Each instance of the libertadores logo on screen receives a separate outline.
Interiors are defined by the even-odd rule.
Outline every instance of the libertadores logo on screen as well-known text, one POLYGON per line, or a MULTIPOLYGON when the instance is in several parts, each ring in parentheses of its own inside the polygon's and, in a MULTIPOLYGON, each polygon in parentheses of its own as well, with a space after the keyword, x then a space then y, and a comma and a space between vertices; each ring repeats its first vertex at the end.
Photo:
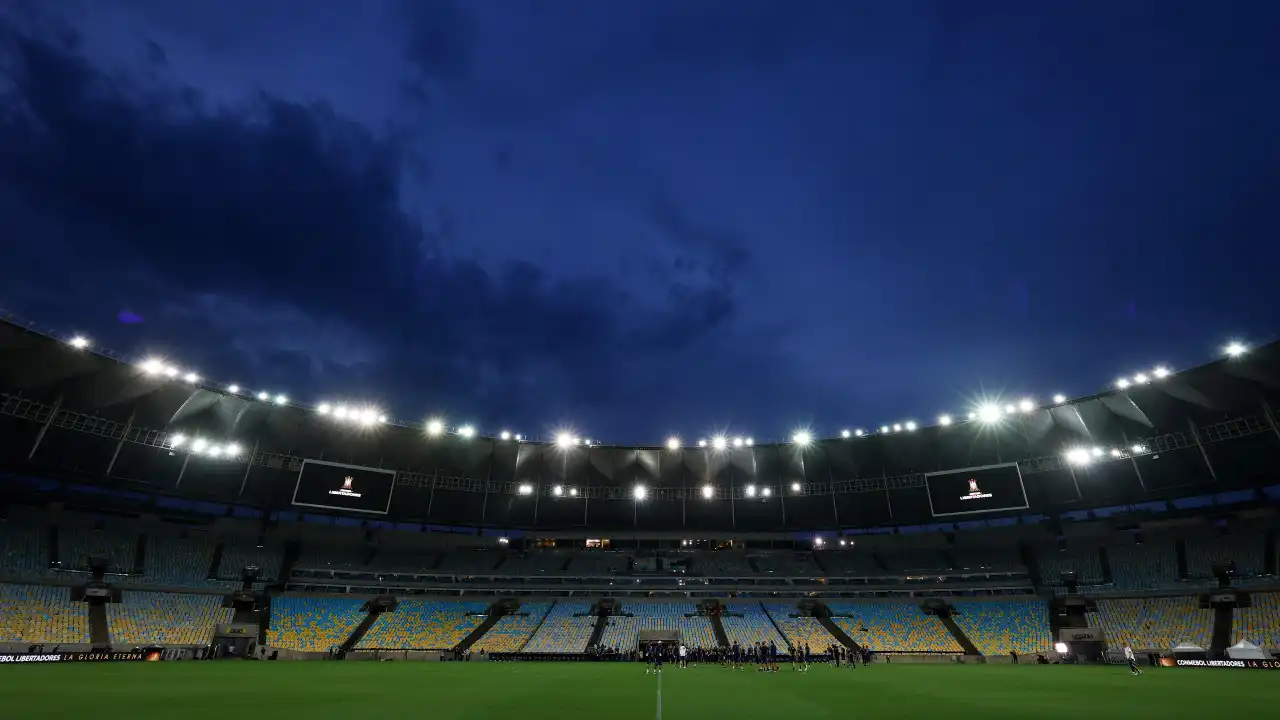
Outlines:
POLYGON ((990 493, 986 493, 982 492, 976 479, 971 478, 968 480, 969 490, 967 494, 960 496, 960 500, 964 501, 984 499, 988 499, 994 496, 990 493))
POLYGON ((339 496, 353 498, 360 498, 362 494, 354 491, 353 486, 354 480, 353 476, 346 476, 343 481, 343 485, 340 489, 329 491, 329 494, 339 496))

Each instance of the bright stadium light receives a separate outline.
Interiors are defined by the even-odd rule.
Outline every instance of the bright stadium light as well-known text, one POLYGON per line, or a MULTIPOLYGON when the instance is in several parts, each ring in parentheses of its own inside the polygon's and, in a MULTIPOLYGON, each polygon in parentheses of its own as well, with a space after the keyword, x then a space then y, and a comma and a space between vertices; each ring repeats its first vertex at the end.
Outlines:
POLYGON ((850 430, 844 428, 841 432, 841 437, 846 439, 851 437, 852 434, 850 430))
POLYGON ((227 392, 234 394, 239 394, 241 388, 236 384, 232 384, 227 387, 227 392))
POLYGON ((1136 444, 1131 447, 1131 452, 1134 454, 1140 454, 1146 452, 1145 446, 1140 444, 1136 444))
POLYGON ((474 427, 470 425, 465 425, 459 429, 458 434, 464 438, 469 439, 475 437, 476 431, 474 427))
POLYGON ((577 488, 570 488, 569 490, 569 494, 571 497, 575 497, 579 494, 577 488))
POLYGON ((902 425, 899 423, 895 423, 892 427, 892 431, 896 433, 902 431, 902 425))
POLYGON ((1112 458, 1119 458, 1122 456, 1122 452, 1119 449, 1113 448, 1109 451, 1112 458))
POLYGON ((514 436, 514 440, 518 441, 519 442, 523 440, 523 438, 521 434, 517 434, 515 435, 514 436))
POLYGON ((938 421, 939 425, 944 426, 948 426, 952 424, 952 419, 950 415, 945 414, 938 417, 938 421))
POLYGON ((917 424, 913 421, 908 421, 903 427, 909 432, 914 432, 917 428, 917 424))
POLYGON ((1089 464, 1092 460, 1089 451, 1083 448, 1074 448, 1067 451, 1065 455, 1067 459, 1071 464, 1081 466, 1089 464))
POLYGON ((208 444, 204 439, 198 438, 192 442, 192 451, 198 453, 203 452, 206 448, 208 444))
POLYGON ((338 419, 344 420, 348 418, 351 413, 345 406, 338 405, 333 411, 334 416, 338 419))
POLYGON ((793 492, 800 492, 802 487, 799 482, 792 482, 791 488, 793 492))
POLYGON ((191 372, 187 372, 183 377, 184 381, 191 384, 195 384, 199 382, 201 378, 197 373, 191 372))
POLYGON ((556 444, 562 448, 569 448, 574 442, 573 436, 567 433, 559 433, 556 438, 556 444))
POLYGON ((531 495, 533 491, 533 487, 529 484, 522 484, 518 486, 518 493, 521 495, 531 495))
POLYGON ((1134 384, 1146 384, 1150 382, 1150 377, 1143 373, 1138 373, 1133 379, 1134 384))
POLYGON ((208 454, 212 457, 216 458, 222 456, 223 452, 223 448, 219 446, 213 446, 208 449, 208 454))
POLYGON ((1103 449, 1096 446, 1090 449, 1091 454, 1095 457, 1101 457, 1104 453, 1103 449))
POLYGON ((78 335, 71 338, 68 342, 68 344, 77 349, 85 349, 89 347, 91 343, 89 339, 83 336, 78 335))
POLYGON ((979 415, 975 412, 970 411, 967 415, 967 419, 970 421, 976 420, 978 416, 979 415))
POLYGON ((754 497, 756 494, 756 487, 753 485, 748 485, 745 489, 745 493, 747 497, 754 497))
POLYGON ((824 544, 824 539, 820 536, 814 537, 814 545, 821 548, 824 544))
POLYGON ((1061 655, 1063 655, 1069 652, 1069 647, 1066 643, 1062 642, 1056 642, 1054 646, 1055 651, 1061 655))
POLYGON ((702 497, 706 499, 711 499, 714 495, 714 487, 708 484, 703 486, 701 490, 702 497))
POLYGON ((326 403, 321 403, 317 408, 318 413, 324 415, 329 415, 332 409, 330 405, 326 403))
POLYGON ((141 363, 139 367, 145 374, 154 375, 162 373, 165 366, 161 360, 154 358, 148 358, 141 363))
POLYGON ((1153 376, 1157 379, 1165 379, 1172 373, 1167 367, 1163 366, 1157 366, 1153 371, 1153 376))
POLYGON ((666 444, 667 449, 672 451, 676 451, 680 449, 680 438, 672 436, 667 439, 666 444))
POLYGON ((181 372, 175 367, 170 366, 166 366, 161 370, 166 377, 173 378, 177 377, 181 372))
POLYGON ((887 426, 881 426, 879 430, 880 434, 886 434, 890 432, 890 428, 887 426))
POLYGON ((1018 410, 1014 404, 1010 403, 1005 405, 1004 410, 1005 414, 1012 415, 1018 410))
POLYGON ((553 495, 558 497, 563 495, 563 486, 557 485, 553 487, 552 492, 553 495))
POLYGON ((745 440, 741 437, 734 437, 733 440, 733 446, 736 448, 740 448, 744 446, 745 440))
POLYGON ((806 446, 812 442, 812 436, 810 432, 806 430, 802 430, 794 433, 792 439, 793 444, 802 446, 806 446))
POLYGON ((1035 406, 1034 402, 1030 399, 1022 399, 1019 404, 1019 410, 1024 413, 1029 413, 1034 410, 1035 406))
POLYGON ((634 498, 637 500, 644 500, 647 495, 647 488, 643 485, 636 485, 633 491, 634 498))
POLYGON ((856 429, 854 432, 855 437, 863 437, 865 433, 862 429, 856 429))
POLYGON ((280 405, 285 405, 288 401, 287 395, 282 394, 278 394, 274 399, 275 404, 280 405))
POLYGON ((511 433, 508 431, 502 431, 500 434, 500 439, 505 441, 511 439, 511 433))
POLYGON ((429 435, 435 436, 441 435, 444 431, 444 423, 438 419, 430 419, 426 425, 426 430, 429 435))
POLYGON ((754 439, 750 437, 749 437, 745 439, 745 445, 748 447, 752 447, 754 444, 754 439))
POLYGON ((170 445, 175 448, 179 447, 185 443, 187 439, 185 435, 180 433, 170 437, 170 445))
POLYGON ((1234 340, 1224 347, 1224 353, 1229 357, 1238 357, 1248 352, 1247 346, 1242 343, 1234 340))
POLYGON ((715 436, 712 441, 712 445, 714 449, 719 450, 724 450, 727 446, 727 439, 723 436, 715 436))
POLYGON ((231 457, 236 457, 240 454, 241 450, 240 446, 235 443, 229 443, 225 448, 226 454, 231 457))
POLYGON ((383 414, 379 414, 376 419, 378 423, 383 424, 387 423, 389 419, 387 415, 383 414))
POLYGON ((767 487, 763 487, 765 488, 762 488, 761 493, 764 497, 768 497, 771 496, 771 488, 767 487))
POLYGON ((1054 404, 1059 405, 1066 403, 1067 399, 1065 395, 1061 394, 1055 394, 1052 399, 1054 404))
POLYGON ((266 402, 270 399, 270 395, 267 392, 263 391, 258 393, 256 397, 260 401, 266 402))
POLYGON ((707 441, 704 439, 699 439, 697 443, 699 447, 705 448, 707 445, 707 441))
POLYGON ((977 414, 979 420, 984 423, 995 423, 1000 421, 1001 417, 1001 411, 998 405, 991 403, 982 404, 978 409, 977 414))
MULTIPOLYGON (((583 443, 583 439, 575 437, 572 441, 574 445, 578 445, 583 443)), ((591 443, 589 442, 591 441, 587 440, 587 444, 591 443)))
POLYGON ((1122 390, 1127 389, 1130 385, 1129 379, 1124 378, 1120 378, 1115 383, 1116 387, 1122 390))

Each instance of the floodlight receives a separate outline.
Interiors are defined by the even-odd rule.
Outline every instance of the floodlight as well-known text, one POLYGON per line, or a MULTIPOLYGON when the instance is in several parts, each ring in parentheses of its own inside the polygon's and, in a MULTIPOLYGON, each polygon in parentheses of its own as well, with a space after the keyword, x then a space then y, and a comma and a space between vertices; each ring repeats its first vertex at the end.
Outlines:
POLYGON ((198 383, 201 379, 199 375, 193 372, 188 372, 183 376, 184 381, 188 383, 194 384, 198 383))
POLYGON ((749 447, 753 446, 754 442, 753 438, 749 437, 745 439, 745 445, 749 447))
POLYGON ((998 405, 991 403, 981 405, 977 412, 979 420, 985 423, 994 423, 999 421, 1001 416, 1001 411, 998 405))
POLYGON ((232 384, 227 387, 227 391, 232 394, 237 394, 240 392, 240 388, 237 384, 232 384))
POLYGON ((532 485, 528 484, 522 484, 518 486, 518 493, 522 495, 528 495, 532 494, 533 490, 532 485))
POLYGON ((388 417, 384 414, 379 414, 376 419, 378 423, 383 424, 388 423, 388 417))
POLYGON ((180 446, 185 443, 187 438, 182 434, 180 433, 170 437, 170 445, 175 448, 180 446))
POLYGON ((1034 410, 1035 406, 1034 402, 1029 399, 1022 399, 1019 404, 1019 409, 1024 413, 1028 413, 1034 410))
POLYGON ((1090 451, 1094 457, 1100 457, 1104 454, 1102 448, 1098 447, 1093 447, 1090 451))
POLYGON ((727 439, 723 436, 717 436, 713 438, 712 443, 713 448, 717 450, 722 450, 726 448, 727 444, 727 439))
POLYGON ((699 447, 703 447, 704 449, 707 445, 707 441, 704 439, 699 439, 697 443, 699 447))
POLYGON ((766 487, 761 490, 762 495, 765 497, 769 497, 771 494, 771 488, 767 487, 766 487))
POLYGON ((814 542, 815 545, 820 547, 824 545, 824 540, 822 537, 818 536, 819 537, 815 537, 814 542))
POLYGON ((502 545, 506 545, 509 544, 509 539, 506 537, 502 537, 498 538, 498 543, 502 545))
POLYGON ((207 442, 203 439, 198 438, 192 442, 192 450, 198 453, 203 451, 207 446, 207 442))
POLYGON ((331 407, 328 403, 323 403, 318 406, 317 410, 320 414, 324 415, 328 415, 331 411, 331 407))
POLYGON ((798 482, 792 482, 791 488, 793 492, 800 492, 802 485, 798 482))
POLYGON ((1083 448, 1073 448, 1065 454, 1068 461, 1074 465, 1086 465, 1091 462, 1091 457, 1089 451, 1083 448))
POLYGON ((171 366, 167 366, 162 369, 163 374, 170 378, 178 377, 180 371, 176 368, 171 366))
POLYGON ((87 338, 78 335, 73 337, 68 341, 71 346, 77 349, 86 349, 91 343, 87 338))
POLYGON ((847 541, 846 540, 842 538, 839 542, 840 546, 842 546, 842 547, 847 545, 847 541))
POLYGON ((260 401, 267 401, 270 399, 270 395, 264 391, 258 393, 256 397, 260 401))
POLYGON ((900 432, 902 429, 902 425, 899 423, 895 423, 892 427, 892 431, 896 433, 896 432, 900 432))
POLYGON ((444 430, 444 425, 442 421, 437 419, 430 419, 426 425, 426 430, 429 435, 436 436, 442 434, 444 430))
POLYGON ((344 406, 339 406, 334 409, 334 416, 339 419, 347 419, 348 415, 350 414, 348 409, 344 406))
POLYGON ((851 437, 851 431, 847 429, 843 429, 841 433, 842 438, 847 438, 851 437))
POLYGON ((803 430, 793 433, 792 442, 797 445, 804 446, 809 444, 812 440, 812 436, 810 432, 803 430))
POLYGON ((140 367, 144 373, 153 375, 161 373, 164 369, 164 363, 158 359, 150 358, 143 361, 140 365, 140 367))
POLYGON ((711 485, 704 485, 701 490, 703 498, 707 499, 711 499, 714 495, 714 487, 711 485))
POLYGON ((588 438, 584 438, 582 442, 583 442, 583 444, 587 446, 591 446, 593 442, 592 440, 588 438))
POLYGON ((1011 415, 1016 412, 1016 406, 1011 403, 1010 404, 1006 404, 1004 408, 1004 412, 1011 415))
POLYGON ((740 437, 735 437, 733 440, 733 444, 735 448, 740 448, 744 446, 744 439, 740 437))
POLYGON ((1060 654, 1065 654, 1069 652, 1069 647, 1066 643, 1062 642, 1057 642, 1054 646, 1055 651, 1060 654))
POLYGON ((274 399, 275 404, 280 405, 285 405, 288 401, 287 395, 279 394, 274 399))
POLYGON ((754 497, 756 493, 756 487, 753 485, 748 485, 745 489, 745 493, 747 497, 754 497))
POLYGON ((582 443, 582 439, 580 438, 575 437, 572 441, 574 445, 578 445, 582 443))
POLYGON ((865 434, 863 430, 859 429, 854 430, 854 435, 857 437, 861 437, 865 434))
POLYGON ((890 430, 891 429, 887 426, 881 426, 879 431, 883 434, 887 434, 890 430))
POLYGON ((645 499, 647 494, 647 488, 643 485, 636 485, 633 491, 633 494, 636 500, 641 500, 645 499))
POLYGON ((1150 379, 1146 374, 1140 373, 1135 376, 1133 380, 1135 384, 1144 384, 1149 383, 1150 379))
POLYGON ((1225 354, 1230 357, 1238 357, 1246 353, 1249 349, 1242 343, 1234 341, 1227 345, 1224 349, 1225 354))
POLYGON ((1060 405, 1066 403, 1067 399, 1065 395, 1061 394, 1055 394, 1052 399, 1054 403, 1060 405))
POLYGON ((1122 454, 1119 449, 1112 448, 1110 451, 1110 455, 1114 458, 1119 458, 1122 454))
POLYGON ((557 485, 553 487, 552 494, 557 497, 563 495, 563 489, 561 485, 557 485))
POLYGON ((1166 367, 1162 366, 1158 366, 1153 370, 1153 374, 1156 379, 1163 379, 1169 376, 1172 372, 1166 367))
POLYGON ((458 434, 463 437, 469 439, 475 437, 476 431, 474 427, 470 425, 466 425, 459 429, 458 434))
POLYGON ((227 455, 234 457, 239 455, 241 450, 240 446, 235 443, 229 443, 225 449, 227 455))
POLYGON ((1129 379, 1124 378, 1120 378, 1115 383, 1117 387, 1122 390, 1127 389, 1130 385, 1129 379))
POLYGON ((943 426, 948 426, 952 424, 952 420, 951 416, 945 414, 938 417, 938 423, 943 426))
POLYGON ((571 497, 575 497, 579 494, 577 488, 570 488, 569 490, 569 494, 571 497))
POLYGON ((680 449, 680 442, 679 438, 673 436, 667 439, 666 444, 667 449, 672 451, 676 451, 680 449))
POLYGON ((209 455, 212 457, 220 457, 223 453, 223 448, 218 446, 213 446, 209 448, 209 455))
POLYGON ((505 441, 506 440, 510 440, 511 436, 510 432, 506 431, 502 431, 500 434, 500 439, 505 441))
POLYGON ((904 426, 908 432, 914 432, 917 428, 917 424, 913 421, 908 421, 904 426))
POLYGON ((557 445, 562 448, 566 448, 572 445, 575 439, 569 433, 561 433, 557 435, 556 442, 557 445))
POLYGON ((967 415, 967 419, 970 421, 977 419, 977 413, 973 412, 969 412, 967 415))
POLYGON ((1134 454, 1140 454, 1146 452, 1146 447, 1140 444, 1136 444, 1131 447, 1131 452, 1134 454))

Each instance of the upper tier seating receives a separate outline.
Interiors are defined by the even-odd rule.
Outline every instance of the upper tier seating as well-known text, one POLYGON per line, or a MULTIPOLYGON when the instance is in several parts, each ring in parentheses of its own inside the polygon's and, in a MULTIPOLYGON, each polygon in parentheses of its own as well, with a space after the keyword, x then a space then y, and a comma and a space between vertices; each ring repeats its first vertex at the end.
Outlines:
POLYGON ((940 550, 928 550, 922 549, 893 552, 883 552, 879 554, 887 566, 895 572, 920 571, 941 571, 950 570, 950 564, 940 550))
POLYGON ((71 525, 61 525, 59 531, 59 560, 63 570, 89 570, 89 558, 96 556, 105 556, 108 560, 110 572, 131 572, 135 563, 136 534, 107 528, 101 529, 71 525))
POLYGON ((536 653, 579 653, 585 651, 593 631, 596 618, 587 614, 591 608, 590 603, 557 602, 547 615, 541 626, 533 635, 524 647, 523 652, 536 653))
POLYGON ((369 551, 363 547, 341 548, 308 545, 304 545, 295 564, 295 568, 315 570, 358 570, 364 568, 364 561, 369 551))
POLYGON ((396 610, 382 613, 358 644, 358 648, 379 649, 448 650, 453 648, 483 622, 488 605, 484 603, 415 599, 400 600, 396 610))
POLYGON ((231 622, 234 612, 231 608, 221 608, 222 597, 217 595, 184 594, 132 591, 123 591, 122 603, 110 603, 106 607, 111 643, 125 646, 139 646, 153 644, 166 646, 185 645, 210 645, 216 624, 231 622))
POLYGON ((697 553, 693 557, 692 572, 697 575, 708 576, 751 576, 756 575, 747 558, 742 552, 731 550, 714 551, 697 553))
POLYGON ((70 601, 70 588, 63 587, 9 584, 0 584, 0 642, 53 644, 66 643, 90 643, 90 632, 87 603, 70 601))
POLYGON ((127 583, 169 586, 237 589, 240 583, 229 580, 208 580, 216 545, 213 541, 202 538, 184 538, 161 536, 152 536, 147 539, 144 575, 129 578, 127 583))
POLYGON ((629 566, 630 558, 627 554, 623 553, 601 550, 588 549, 575 555, 568 567, 568 574, 579 576, 607 576, 626 572, 629 566))
POLYGON ((1186 557, 1189 575, 1198 578, 1213 578, 1213 565, 1221 563, 1236 562, 1238 575, 1254 575, 1263 571, 1265 537, 1262 533, 1239 532, 1224 536, 1213 534, 1201 534, 1186 538, 1186 557))
POLYGON ((1178 587, 1176 550, 1173 541, 1155 541, 1140 545, 1125 543, 1111 545, 1107 550, 1113 576, 1114 587, 1119 590, 1143 591, 1178 587))
POLYGON ((1213 627, 1213 610, 1200 608, 1196 597, 1160 597, 1132 599, 1097 599, 1097 612, 1089 614, 1090 624, 1102 628, 1109 645, 1117 647, 1123 642, 1129 642, 1137 650, 1171 651, 1178 643, 1189 642, 1208 649, 1213 627))
POLYGON ((524 553, 512 553, 498 568, 498 572, 505 575, 556 575, 563 574, 562 570, 573 556, 571 552, 551 550, 543 550, 524 553))
POLYGON ((822 577, 826 575, 814 560, 811 552, 779 552, 777 553, 765 553, 755 556, 756 565, 762 573, 791 577, 802 577, 813 578, 822 577))
POLYGON ((522 604, 516 613, 503 616, 474 644, 474 649, 481 652, 515 652, 520 651, 547 614, 552 606, 551 602, 527 602, 522 604))
POLYGON ((493 550, 458 550, 446 554, 434 571, 443 574, 472 575, 488 575, 495 574, 495 567, 503 557, 503 553, 493 550))
POLYGON ((837 576, 872 577, 887 575, 886 571, 879 567, 872 553, 850 550, 823 552, 817 554, 818 561, 826 570, 828 575, 837 576))
POLYGON ((979 572, 1026 571, 1016 547, 1003 548, 999 547, 986 547, 984 548, 957 548, 951 551, 951 555, 955 562, 954 570, 965 572, 979 572))
POLYGON ((25 522, 19 518, 11 518, 6 520, 0 520, 0 573, 17 577, 37 577, 45 575, 49 569, 48 529, 40 522, 25 522))
POLYGON ((886 603, 831 603, 828 607, 834 615, 846 615, 850 616, 833 618, 835 623, 860 645, 877 652, 938 652, 959 653, 963 650, 938 618, 926 615, 915 603, 890 602, 886 603))
POLYGON ((743 646, 751 646, 758 642, 772 642, 785 651, 786 639, 780 635, 759 603, 729 604, 725 605, 725 614, 720 619, 727 639, 731 644, 736 642, 743 646))
POLYGON ((765 603, 764 608, 788 642, 795 644, 807 644, 814 653, 825 652, 828 646, 838 643, 835 639, 817 619, 812 617, 790 617, 799 612, 794 604, 765 603))
POLYGON ((361 610, 366 600, 349 598, 294 596, 281 596, 272 599, 268 645, 307 652, 325 652, 344 643, 364 618, 366 614, 361 610))
POLYGON ((717 645, 710 619, 696 615, 697 609, 693 603, 626 602, 619 612, 632 615, 616 615, 609 618, 608 625, 600 641, 604 646, 630 650, 638 647, 640 630, 679 630, 681 642, 688 646, 709 648, 717 645))
POLYGON ((1236 608, 1233 626, 1232 644, 1246 640, 1260 647, 1280 652, 1280 593, 1272 592, 1251 594, 1252 608, 1236 608))
POLYGON ((421 573, 426 574, 436 572, 434 569, 441 559, 441 553, 434 551, 426 551, 386 549, 379 550, 368 564, 367 569, 380 572, 409 573, 421 573))
POLYGON ((1103 583, 1103 574, 1098 547, 1070 546, 1063 552, 1054 547, 1045 546, 1036 550, 1041 576, 1046 583, 1057 584, 1064 572, 1073 571, 1077 573, 1078 580, 1081 585, 1097 585, 1103 583))
POLYGON ((222 557, 216 575, 222 579, 239 580, 245 567, 254 566, 259 568, 258 579, 264 581, 271 581, 279 579, 283 555, 282 548, 269 544, 259 549, 254 543, 243 541, 229 541, 224 544, 222 557))
POLYGON ((1049 624, 1048 605, 1042 601, 976 601, 954 603, 957 613, 954 617, 956 623, 983 655, 1005 655, 1011 652, 1022 654, 1047 652, 1052 649, 1053 643, 1049 624))

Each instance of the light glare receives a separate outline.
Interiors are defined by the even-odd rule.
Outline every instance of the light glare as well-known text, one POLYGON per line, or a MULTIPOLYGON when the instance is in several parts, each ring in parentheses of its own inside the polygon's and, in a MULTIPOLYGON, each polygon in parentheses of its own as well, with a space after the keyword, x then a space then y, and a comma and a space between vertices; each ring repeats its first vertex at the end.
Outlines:
POLYGON ((674 436, 667 439, 666 446, 668 450, 675 451, 680 449, 680 442, 679 438, 674 436))
POLYGON ((77 335, 70 339, 69 344, 76 349, 84 349, 90 346, 90 341, 85 337, 77 335))
POLYGON ((944 426, 948 426, 952 424, 952 420, 951 416, 945 414, 938 417, 938 421, 940 425, 944 426))
POLYGON ((1055 404, 1059 405, 1064 404, 1067 400, 1066 396, 1062 394, 1055 394, 1052 399, 1055 404))
POLYGON ((428 434, 434 436, 442 434, 444 430, 444 425, 442 421, 437 419, 432 419, 427 422, 426 429, 428 434))
POLYGON ((647 488, 643 485, 636 485, 633 491, 634 496, 636 500, 645 500, 647 493, 647 488))
POLYGON ((704 485, 701 490, 702 497, 706 499, 711 499, 714 495, 714 487, 711 485, 704 485))

